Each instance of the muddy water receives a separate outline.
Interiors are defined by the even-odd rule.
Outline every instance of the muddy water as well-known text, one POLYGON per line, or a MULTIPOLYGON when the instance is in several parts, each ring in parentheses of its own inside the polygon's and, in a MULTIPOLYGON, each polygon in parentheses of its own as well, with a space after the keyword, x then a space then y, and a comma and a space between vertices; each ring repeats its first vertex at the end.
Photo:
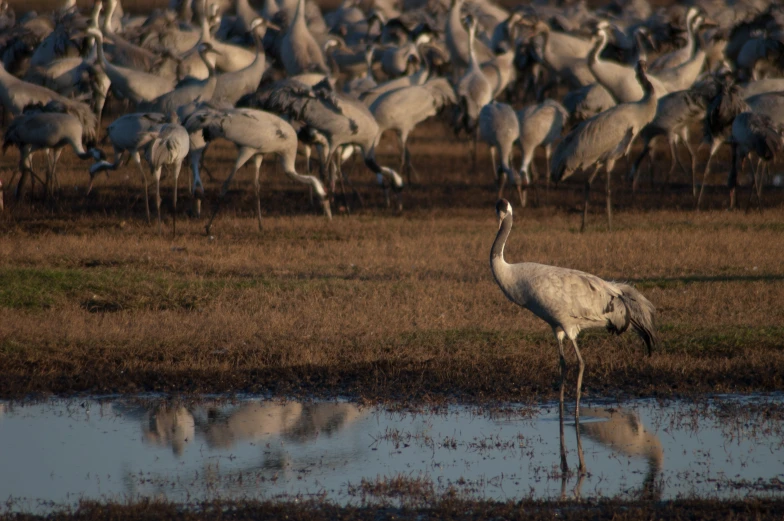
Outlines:
POLYGON ((392 412, 340 402, 325 403, 248 399, 230 402, 173 403, 154 399, 97 399, 26 404, 0 402, 0 500, 10 509, 42 511, 73 504, 81 498, 126 500, 144 497, 161 497, 183 502, 220 498, 323 497, 343 504, 382 501, 405 502, 451 489, 467 496, 504 500, 512 498, 609 497, 666 499, 684 496, 719 498, 752 495, 778 495, 784 493, 784 396, 748 398, 727 397, 698 404, 642 402, 585 405, 579 427, 588 475, 578 477, 575 421, 566 421, 564 431, 569 473, 560 471, 558 404, 533 409, 513 407, 493 413, 457 407, 430 413, 392 412), (397 494, 405 487, 411 496, 397 494))

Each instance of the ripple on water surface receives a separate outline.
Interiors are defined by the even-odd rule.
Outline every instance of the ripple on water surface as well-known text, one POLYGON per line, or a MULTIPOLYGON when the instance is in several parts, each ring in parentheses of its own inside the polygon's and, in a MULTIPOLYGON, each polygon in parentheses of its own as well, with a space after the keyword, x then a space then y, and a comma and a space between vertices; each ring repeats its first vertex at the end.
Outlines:
MULTIPOLYGON (((727 397, 695 403, 640 401, 614 405, 590 403, 583 407, 579 429, 588 472, 584 478, 560 472, 558 404, 536 408, 511 407, 499 413, 454 406, 437 412, 394 412, 342 402, 306 402, 252 399, 192 402, 121 398, 0 404, 0 497, 11 509, 40 511, 73 504, 82 498, 124 500, 160 496, 179 503, 215 499, 318 497, 341 503, 386 502, 417 503, 449 490, 471 497, 503 500, 520 498, 604 497, 667 499, 685 496, 717 498, 756 495, 781 495, 784 488, 784 397, 727 397)), ((575 423, 565 422, 565 439, 569 464, 577 468, 575 423)))

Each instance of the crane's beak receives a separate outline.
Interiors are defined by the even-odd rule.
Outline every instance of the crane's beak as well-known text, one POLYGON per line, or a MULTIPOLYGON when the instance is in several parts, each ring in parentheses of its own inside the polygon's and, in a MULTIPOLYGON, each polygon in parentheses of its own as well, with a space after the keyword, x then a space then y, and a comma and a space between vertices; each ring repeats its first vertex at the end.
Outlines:
POLYGON ((329 199, 327 196, 322 199, 322 203, 324 211, 325 216, 331 221, 332 219, 332 214, 329 199))

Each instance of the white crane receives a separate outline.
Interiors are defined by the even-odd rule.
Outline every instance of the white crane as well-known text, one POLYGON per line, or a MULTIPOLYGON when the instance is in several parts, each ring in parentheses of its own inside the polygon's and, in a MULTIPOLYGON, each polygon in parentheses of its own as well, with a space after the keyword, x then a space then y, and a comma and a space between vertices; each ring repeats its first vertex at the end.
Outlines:
POLYGON ((551 167, 551 178, 557 182, 568 177, 576 170, 594 166, 594 170, 585 185, 585 196, 581 231, 584 230, 588 206, 590 185, 603 165, 606 172, 606 198, 608 225, 612 229, 611 188, 611 173, 616 160, 627 154, 635 137, 655 116, 657 107, 657 97, 653 87, 645 73, 647 67, 645 62, 641 60, 637 66, 637 78, 645 93, 639 101, 619 104, 583 122, 574 129, 561 141, 556 149, 551 167))
MULTIPOLYGON (((506 297, 514 303, 532 312, 550 326, 558 344, 560 366, 560 405, 563 412, 565 360, 563 342, 566 337, 571 341, 579 364, 576 392, 575 419, 578 423, 582 381, 585 365, 576 341, 580 332, 585 329, 604 328, 615 334, 621 334, 631 327, 645 342, 649 356, 657 344, 657 333, 655 325, 655 307, 642 294, 630 285, 604 280, 594 275, 576 270, 528 262, 509 264, 504 258, 504 248, 513 224, 512 208, 509 202, 502 199, 496 205, 496 211, 499 221, 499 229, 490 253, 490 267, 495 280, 506 297)), ((585 467, 581 457, 579 472, 584 473, 585 467)))

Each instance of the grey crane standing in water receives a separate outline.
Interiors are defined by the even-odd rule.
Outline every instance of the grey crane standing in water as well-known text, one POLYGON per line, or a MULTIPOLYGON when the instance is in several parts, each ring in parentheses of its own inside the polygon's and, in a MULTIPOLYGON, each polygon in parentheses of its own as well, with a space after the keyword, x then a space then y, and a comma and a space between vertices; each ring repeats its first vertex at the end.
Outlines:
POLYGON ((48 167, 45 184, 49 198, 53 196, 56 177, 56 166, 63 147, 70 146, 80 159, 102 159, 105 155, 97 148, 84 149, 83 137, 89 142, 94 139, 94 129, 84 126, 77 117, 64 112, 66 109, 56 102, 51 102, 46 105, 39 104, 25 108, 25 112, 15 118, 6 130, 4 136, 3 153, 11 145, 17 146, 20 151, 19 169, 21 176, 15 192, 18 197, 27 173, 36 178, 32 163, 32 155, 35 151, 42 150, 53 153, 52 157, 47 156, 48 167))
MULTIPOLYGON (((501 199, 496 203, 496 211, 499 221, 499 229, 490 253, 490 266, 495 280, 506 297, 514 303, 529 310, 550 325, 558 343, 560 367, 560 415, 563 419, 565 359, 563 345, 564 338, 568 338, 573 345, 579 366, 576 391, 575 421, 579 424, 579 408, 582 381, 585 365, 576 341, 579 334, 583 329, 604 328, 615 334, 621 334, 631 327, 645 342, 649 356, 657 344, 657 333, 655 325, 655 307, 642 294, 630 285, 604 280, 594 275, 576 270, 528 262, 509 264, 504 260, 504 248, 513 224, 512 207, 508 201, 501 199)), ((585 465, 580 451, 580 473, 585 473, 585 465)), ((561 464, 564 473, 568 470, 563 454, 561 464)))
POLYGON ((196 126, 202 125, 205 140, 209 142, 214 139, 223 138, 234 143, 238 150, 233 169, 223 185, 218 202, 206 227, 206 233, 210 233, 212 224, 220 208, 220 203, 227 193, 232 179, 237 172, 246 162, 253 159, 255 168, 254 184, 256 196, 258 225, 261 229, 260 178, 260 170, 264 153, 276 153, 280 158, 285 174, 293 180, 309 185, 316 193, 320 200, 327 218, 331 220, 331 212, 326 192, 318 179, 312 176, 298 174, 295 169, 295 161, 297 150, 297 135, 290 124, 278 116, 267 112, 252 109, 240 108, 225 111, 222 117, 215 117, 214 113, 202 119, 196 117, 189 126, 190 131, 195 130, 196 126))
POLYGON ((189 138, 187 130, 180 124, 175 112, 170 114, 170 122, 163 125, 146 133, 141 145, 147 145, 147 158, 156 179, 156 202, 159 234, 161 230, 161 215, 160 208, 161 204, 160 187, 160 182, 163 166, 171 166, 174 190, 173 195, 173 235, 176 235, 176 217, 178 186, 178 180, 181 167, 189 151, 189 138))
POLYGON ((594 170, 585 185, 585 194, 581 232, 585 227, 589 199, 590 185, 603 165, 606 173, 606 201, 608 224, 611 230, 612 224, 611 193, 611 174, 616 160, 627 154, 635 137, 655 117, 657 106, 657 97, 653 87, 645 73, 647 67, 645 61, 641 60, 637 66, 637 78, 643 88, 644 95, 639 101, 619 104, 583 122, 570 132, 557 146, 551 167, 551 178, 557 182, 570 176, 575 170, 594 165, 594 170))
MULTIPOLYGON (((503 196, 503 191, 507 181, 514 183, 519 197, 521 206, 526 207, 526 198, 523 194, 521 187, 523 183, 520 173, 514 170, 511 164, 514 143, 519 139, 519 124, 515 111, 510 105, 498 102, 493 102, 485 105, 479 113, 479 135, 490 147, 493 172, 497 179, 499 187, 499 197, 503 196), (500 155, 500 162, 496 163, 496 152, 500 155)), ((530 181, 525 178, 525 185, 530 181)))

